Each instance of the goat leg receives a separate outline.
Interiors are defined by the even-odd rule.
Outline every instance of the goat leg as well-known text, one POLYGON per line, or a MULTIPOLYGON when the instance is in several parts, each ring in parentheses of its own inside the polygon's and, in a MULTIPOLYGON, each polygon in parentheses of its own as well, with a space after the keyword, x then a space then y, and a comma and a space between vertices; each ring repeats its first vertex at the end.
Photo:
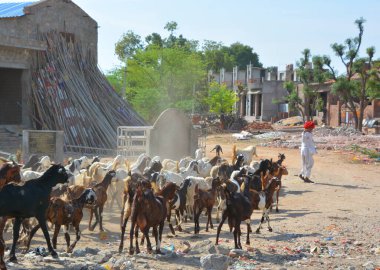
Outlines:
POLYGON ((129 218, 125 218, 122 224, 121 229, 121 239, 119 247, 119 253, 121 253, 123 249, 124 241, 124 237, 126 226, 128 219, 129 218))
POLYGON ((172 224, 171 223, 171 210, 169 210, 167 216, 167 221, 169 225, 169 227, 171 231, 172 234, 175 235, 175 231, 172 224))
POLYGON ((7 270, 4 260, 4 253, 5 245, 3 240, 1 238, 0 240, 0 270, 7 270))
POLYGON ((162 236, 164 225, 164 221, 162 221, 159 226, 158 235, 158 240, 159 240, 157 245, 156 246, 156 252, 160 254, 161 254, 160 247, 161 242, 162 240, 162 236))
POLYGON ((143 231, 143 233, 146 239, 147 243, 147 251, 148 253, 152 253, 152 248, 149 236, 149 227, 147 226, 143 231))
POLYGON ((80 240, 81 233, 79 228, 79 224, 75 224, 74 226, 76 233, 76 240, 69 246, 67 251, 68 253, 72 253, 74 248, 79 240, 80 240))
POLYGON ((70 245, 70 240, 69 229, 69 225, 67 225, 63 228, 65 228, 64 231, 65 229, 64 233, 66 244, 67 249, 66 249, 68 254, 69 253, 71 252, 69 251, 70 245))
POLYGON ((218 226, 217 230, 216 241, 215 245, 218 245, 219 235, 224 222, 225 222, 226 219, 228 215, 226 210, 225 210, 222 215, 222 218, 218 226))
POLYGON ((210 226, 211 229, 215 228, 214 227, 212 221, 212 215, 211 217, 212 211, 212 205, 208 210, 208 214, 210 226))
POLYGON ((104 205, 100 205, 102 206, 99 206, 99 221, 100 231, 104 231, 103 225, 102 221, 103 221, 102 215, 103 213, 103 209, 104 205))
POLYGON ((13 228, 13 239, 12 246, 11 248, 9 261, 12 262, 17 262, 17 259, 15 255, 16 244, 18 240, 19 236, 19 232, 21 223, 21 218, 15 218, 15 220, 13 228))
POLYGON ((31 230, 27 241, 26 247, 26 249, 25 253, 27 253, 30 247, 30 244, 33 237, 40 227, 40 225, 39 224, 35 225, 31 230))
POLYGON ((94 231, 95 228, 99 221, 99 218, 98 207, 96 207, 90 211, 94 211, 93 212, 95 216, 95 222, 89 229, 90 231, 94 231))
MULTIPOLYGON (((276 192, 276 210, 277 214, 279 211, 278 207, 279 201, 279 196, 280 190, 279 188, 276 192)), ((281 189, 281 184, 280 187, 281 189)))
POLYGON ((262 215, 262 216, 259 226, 256 231, 256 234, 259 234, 262 227, 262 223, 264 222, 265 215, 265 211, 262 215))
MULTIPOLYGON (((132 220, 131 226, 130 229, 130 241, 129 254, 132 255, 134 254, 133 239, 135 224, 136 223, 132 220)), ((119 250, 120 252, 120 248, 119 246, 119 250)), ((125 223, 126 225, 126 220, 125 223)))
MULTIPOLYGON (((5 244, 3 238, 3 230, 1 230, 0 233, 1 234, 0 237, 0 270, 5 270, 7 269, 4 261, 4 256, 5 244)), ((7 218, 3 217, 0 217, 0 223, 4 223, 4 225, 6 221, 4 220, 7 218)))
POLYGON ((61 226, 62 225, 55 224, 53 237, 52 238, 52 244, 54 249, 58 248, 57 247, 57 239, 61 226))
POLYGON ((91 227, 93 216, 93 212, 94 212, 93 208, 90 208, 90 213, 89 222, 89 226, 88 224, 89 231, 93 231, 95 229, 92 229, 92 225, 91 227))
POLYGON ((268 225, 268 231, 272 232, 273 230, 270 225, 270 223, 269 214, 268 209, 265 214, 268 225))
POLYGON ((50 253, 53 258, 58 258, 58 254, 56 252, 53 248, 51 244, 50 238, 46 222, 45 217, 38 217, 37 219, 42 230, 46 241, 47 243, 48 249, 50 253))
POLYGON ((247 229, 247 233, 246 244, 249 245, 250 245, 250 239, 249 235, 252 231, 250 225, 250 219, 248 219, 247 221, 246 219, 247 229))
POLYGON ((134 253, 139 254, 140 252, 138 240, 138 236, 139 230, 138 226, 136 226, 135 231, 135 238, 136 252, 134 253))
POLYGON ((156 244, 156 254, 161 254, 160 247, 160 242, 158 233, 157 226, 156 226, 154 227, 153 228, 153 234, 155 238, 156 244))

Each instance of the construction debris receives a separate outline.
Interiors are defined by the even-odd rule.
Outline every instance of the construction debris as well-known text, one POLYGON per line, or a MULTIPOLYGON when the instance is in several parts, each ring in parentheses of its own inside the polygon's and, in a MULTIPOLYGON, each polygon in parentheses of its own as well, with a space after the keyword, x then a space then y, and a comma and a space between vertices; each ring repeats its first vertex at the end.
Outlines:
POLYGON ((273 130, 273 129, 272 125, 268 122, 260 122, 252 121, 252 122, 247 124, 247 125, 242 129, 250 132, 253 132, 259 130, 273 130))

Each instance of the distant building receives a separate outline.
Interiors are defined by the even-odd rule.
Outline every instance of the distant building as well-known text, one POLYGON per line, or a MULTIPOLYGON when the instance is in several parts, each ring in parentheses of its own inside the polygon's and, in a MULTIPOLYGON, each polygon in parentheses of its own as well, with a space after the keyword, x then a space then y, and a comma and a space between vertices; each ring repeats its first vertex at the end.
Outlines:
POLYGON ((252 65, 247 65, 246 70, 239 70, 238 67, 234 67, 232 72, 227 72, 222 68, 219 73, 209 72, 209 80, 214 80, 219 83, 223 83, 237 94, 239 98, 239 100, 235 106, 237 115, 244 118, 249 121, 255 120, 270 121, 274 119, 286 117, 288 112, 288 107, 284 97, 288 94, 286 89, 283 88, 283 84, 285 80, 290 80, 294 81, 296 79, 296 75, 292 65, 288 65, 285 71, 279 72, 277 67, 265 68, 255 67, 252 65))

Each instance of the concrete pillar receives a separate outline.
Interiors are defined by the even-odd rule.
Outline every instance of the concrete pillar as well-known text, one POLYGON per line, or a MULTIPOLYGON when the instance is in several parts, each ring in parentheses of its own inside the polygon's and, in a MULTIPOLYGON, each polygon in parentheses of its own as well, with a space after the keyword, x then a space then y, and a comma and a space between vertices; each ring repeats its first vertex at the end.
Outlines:
POLYGON ((259 109, 260 106, 259 105, 259 99, 258 94, 255 94, 255 116, 257 119, 260 114, 259 109))

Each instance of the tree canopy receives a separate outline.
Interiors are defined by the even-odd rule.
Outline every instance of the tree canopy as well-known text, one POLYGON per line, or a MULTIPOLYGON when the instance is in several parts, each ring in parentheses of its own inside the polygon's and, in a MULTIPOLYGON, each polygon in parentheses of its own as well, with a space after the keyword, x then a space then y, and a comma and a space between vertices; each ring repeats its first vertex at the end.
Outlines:
MULTIPOLYGON (((107 76, 111 84, 121 93, 126 92, 126 98, 139 113, 148 121, 154 121, 161 111, 170 107, 175 107, 189 113, 194 110, 206 109, 205 106, 215 107, 206 101, 213 92, 208 90, 207 78, 208 70, 212 69, 216 71, 222 68, 230 70, 235 66, 245 69, 248 63, 261 67, 258 55, 254 52, 252 47, 237 42, 227 47, 220 42, 210 41, 204 41, 202 48, 199 48, 199 41, 188 39, 181 34, 177 35, 179 25, 172 20, 163 27, 168 31, 168 36, 164 37, 157 33, 148 34, 144 39, 132 31, 127 31, 115 45, 115 52, 121 61, 128 61, 128 67, 126 72, 121 68, 117 68, 111 71, 107 76), (122 83, 126 76, 126 84, 122 83)), ((222 109, 227 112, 227 107, 222 109)), ((221 93, 225 92, 223 87, 221 93)))

